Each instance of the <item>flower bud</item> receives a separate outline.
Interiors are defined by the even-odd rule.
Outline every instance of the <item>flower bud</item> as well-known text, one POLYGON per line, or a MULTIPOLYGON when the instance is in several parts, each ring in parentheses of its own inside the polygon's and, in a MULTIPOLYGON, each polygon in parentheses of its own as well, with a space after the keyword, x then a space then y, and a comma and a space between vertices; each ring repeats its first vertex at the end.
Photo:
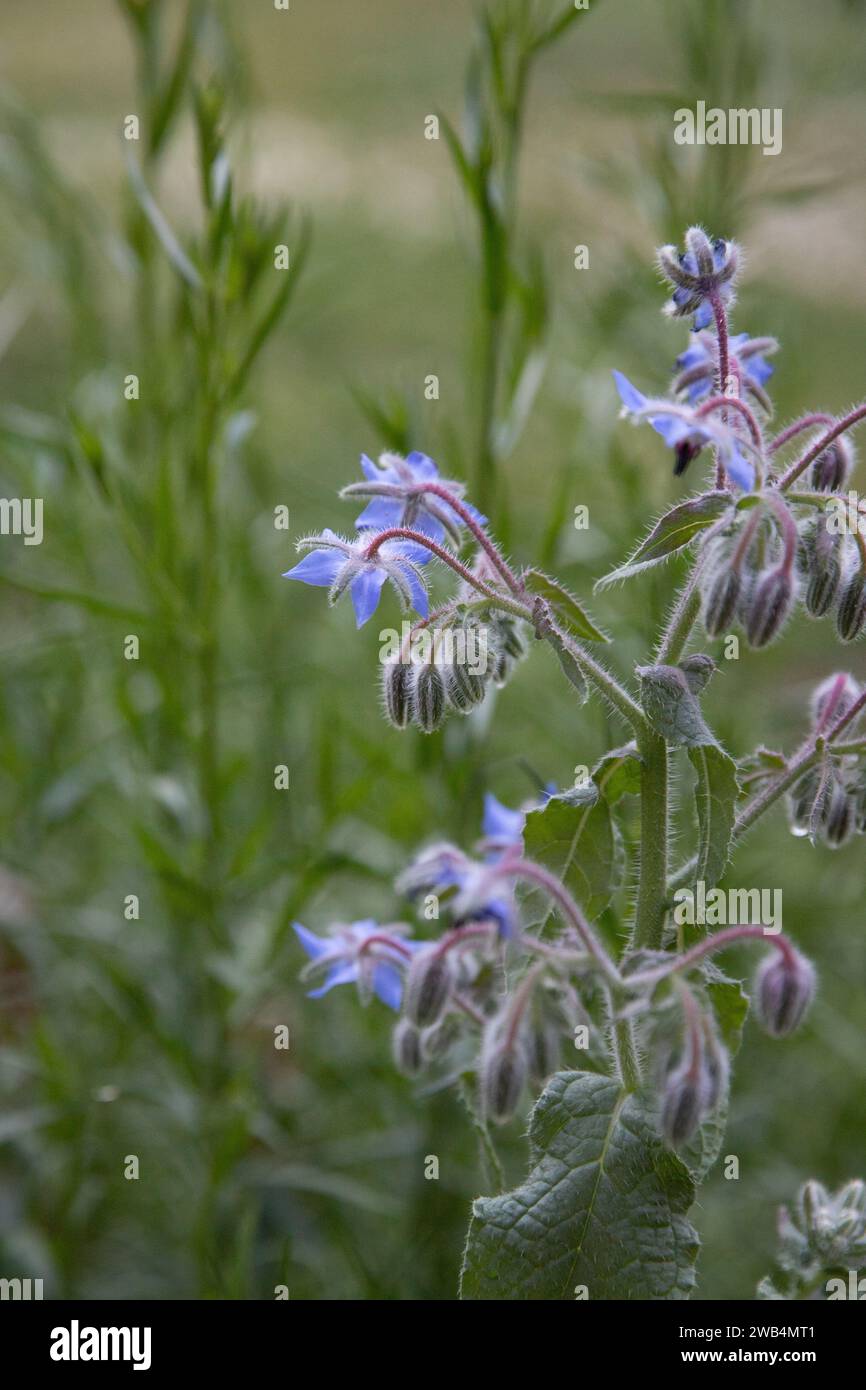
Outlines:
POLYGON ((392 1053, 395 1065, 400 1072, 407 1076, 415 1076, 422 1068, 424 1060, 421 1043, 421 1034, 411 1021, 404 1017, 399 1020, 392 1033, 392 1053))
POLYGON ((741 575, 738 569, 727 567, 714 572, 704 590, 703 599, 703 624, 708 637, 718 637, 727 631, 735 615, 741 591, 741 575))
POLYGON ((416 724, 426 733, 433 733, 443 722, 446 713, 445 686, 441 670, 434 662, 427 662, 417 668, 414 681, 413 700, 416 724))
POLYGON ((527 1063, 524 1049, 518 1046, 499 1046, 488 1049, 482 1059, 479 1079, 482 1109, 484 1114, 498 1124, 504 1123, 511 1118, 517 1107, 527 1076, 527 1063))
POLYGON ((669 1071, 666 1078, 662 1097, 661 1130, 663 1137, 670 1147, 678 1148, 685 1144, 697 1130, 705 1107, 705 1094, 703 1080, 700 1070, 696 1071, 689 1063, 669 1071))
POLYGON ((813 725, 823 725, 825 717, 833 721, 845 715, 850 709, 861 693, 860 687, 855 679, 847 673, 837 673, 827 678, 817 686, 812 696, 811 707, 813 725))
POLYGON ((553 1020, 548 1018, 535 1021, 528 1033, 526 1045, 529 1073, 533 1082, 540 1086, 557 1070, 561 1055, 561 1045, 560 1032, 553 1020))
POLYGON ((447 697, 454 708, 460 712, 467 712, 483 700, 485 693, 485 682, 481 676, 471 671, 465 663, 455 663, 445 667, 444 672, 447 697))
POLYGON ((700 695, 707 685, 717 669, 716 664, 709 655, 702 653, 693 653, 682 660, 679 665, 685 676, 688 685, 693 694, 700 695))
POLYGON ((822 617, 831 609, 841 582, 845 538, 840 531, 831 531, 828 527, 826 517, 821 517, 809 533, 808 542, 804 548, 805 560, 803 567, 806 582, 805 603, 808 612, 815 617, 822 617))
POLYGON ((803 837, 810 833, 815 802, 820 790, 821 778, 817 771, 812 770, 795 784, 787 800, 789 822, 792 833, 796 836, 803 837))
POLYGON ((714 1035, 710 1035, 704 1059, 702 1080, 704 1108, 707 1112, 714 1110, 724 1099, 727 1093, 729 1074, 729 1060, 727 1050, 714 1035))
POLYGON ((831 443, 817 458, 811 466, 811 484, 817 491, 832 492, 841 492, 844 488, 852 470, 854 459, 853 448, 849 440, 842 436, 831 443))
POLYGON ((442 1016, 449 1001, 453 987, 454 979, 450 956, 435 946, 430 946, 414 953, 407 974, 405 988, 405 1011, 407 1018, 419 1028, 427 1028, 437 1023, 442 1016))
POLYGON ((781 566, 767 571, 759 577, 751 599, 746 619, 746 635, 749 645, 754 648, 762 648, 778 635, 791 610, 794 596, 794 587, 791 575, 785 567, 781 566))
POLYGON ((788 952, 776 949, 761 962, 756 975, 754 992, 757 1012, 761 1024, 770 1035, 777 1038, 785 1036, 796 1030, 810 1005, 815 991, 815 973, 811 963, 797 951, 790 948, 788 952))
POLYGON ((849 642, 857 639, 861 634, 866 623, 866 576, 861 568, 857 568, 843 585, 836 614, 837 633, 842 641, 849 642))
POLYGON ((382 680, 382 689, 386 716, 391 724, 398 728, 406 728, 412 716, 412 678, 413 674, 411 664, 395 659, 387 662, 383 665, 382 680))
POLYGON ((833 848, 838 848, 847 843, 854 834, 856 821, 856 800, 840 784, 836 784, 828 800, 822 823, 823 836, 827 844, 833 848))

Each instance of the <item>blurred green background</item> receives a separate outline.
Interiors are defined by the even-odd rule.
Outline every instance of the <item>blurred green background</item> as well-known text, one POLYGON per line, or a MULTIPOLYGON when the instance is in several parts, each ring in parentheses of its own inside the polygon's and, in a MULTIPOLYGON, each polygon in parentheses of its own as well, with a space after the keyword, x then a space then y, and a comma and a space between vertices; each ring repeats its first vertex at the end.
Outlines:
MULTIPOLYGON (((359 635, 347 606, 328 611, 322 593, 282 583, 298 535, 353 519, 334 491, 356 476, 358 455, 401 437, 435 455, 446 476, 473 477, 478 401, 478 268, 474 225, 443 141, 424 140, 424 117, 443 110, 459 125, 474 8, 461 0, 304 0, 204 6, 188 81, 216 76, 226 94, 228 147, 235 183, 267 208, 287 200, 312 221, 312 244, 293 298, 214 439, 220 477, 209 510, 194 469, 202 370, 174 274, 131 198, 122 121, 142 108, 153 73, 134 40, 138 3, 4 0, 0 57, 1 495, 45 498, 45 543, 1 537, 2 673, 0 677, 0 1276, 43 1277, 50 1297, 271 1298, 280 1283, 296 1298, 453 1298, 470 1199, 482 1189, 473 1130, 453 1093, 421 1095, 392 1069, 385 1007, 362 1009, 349 989, 309 1002, 290 925, 400 913, 389 884, 415 845, 439 834, 471 845, 487 788, 513 806, 533 791, 532 773, 563 785, 623 732, 596 703, 578 707, 546 651, 533 654, 484 714, 430 737, 393 732, 379 716, 377 629, 398 619, 393 603, 359 635), (218 636, 212 725, 201 693, 200 602, 218 636), (140 375, 141 401, 123 400, 126 374, 140 375), (291 508, 291 535, 273 527, 277 506, 291 508), (276 1024, 291 1028, 289 1052, 273 1048, 276 1024), (139 661, 123 657, 127 634, 140 635, 139 661), (290 790, 274 789, 275 765, 289 766, 290 790), (424 400, 427 375, 440 377, 439 400, 424 400), (429 1154, 439 1156, 439 1182, 423 1178, 429 1154), (140 897, 140 919, 124 918, 127 895, 140 897), (123 1177, 130 1154, 139 1156, 139 1181, 123 1177)), ((543 559, 582 596, 682 490, 656 437, 620 424, 609 371, 617 365, 646 390, 663 390, 686 333, 663 317, 651 252, 696 220, 744 242, 748 258, 733 330, 780 337, 773 388, 780 423, 807 409, 838 411, 863 395, 866 27, 859 4, 592 0, 591 12, 538 58, 523 136, 515 246, 539 265, 549 307, 544 383, 513 450, 502 452, 492 521, 519 562, 543 559), (772 159, 751 148, 676 149, 671 112, 699 100, 783 108, 783 153, 772 159), (577 505, 590 507, 588 532, 569 523, 577 505), (589 269, 574 270, 574 245, 589 246, 589 269)), ((832 1186, 865 1170, 863 841, 835 854, 792 839, 778 810, 738 852, 729 883, 784 889, 785 927, 818 964, 823 987, 807 1028, 780 1044, 747 1024, 724 1153, 740 1157, 739 1181, 715 1173, 699 1195, 700 1298, 748 1298, 772 1259, 775 1207, 813 1174, 832 1186)), ((866 679, 862 650, 837 651, 830 630, 798 618, 772 650, 725 663, 706 700, 708 719, 738 757, 760 742, 790 750, 802 734, 812 685, 840 666, 866 679)), ((144 169, 151 191, 185 247, 202 229, 191 102, 183 91, 164 146, 144 169)), ((623 675, 644 657, 677 581, 675 565, 593 602, 623 675)), ((185 6, 161 5, 160 68, 176 53, 185 6)), ((518 1120, 502 1136, 510 1176, 522 1175, 526 1146, 518 1120)), ((682 796, 683 852, 690 845, 691 807, 682 796)))

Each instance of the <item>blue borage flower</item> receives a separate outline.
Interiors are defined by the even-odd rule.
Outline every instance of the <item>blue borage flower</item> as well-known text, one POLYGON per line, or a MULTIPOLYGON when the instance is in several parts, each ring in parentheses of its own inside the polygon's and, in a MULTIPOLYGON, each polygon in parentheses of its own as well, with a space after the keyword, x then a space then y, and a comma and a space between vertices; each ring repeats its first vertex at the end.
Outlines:
POLYGON ((514 845, 521 845, 527 812, 542 806, 557 792, 556 784, 548 783, 536 800, 516 810, 507 807, 490 792, 485 793, 482 829, 484 839, 483 846, 489 858, 514 845))
POLYGON ((675 453, 674 473, 678 476, 707 444, 716 447, 727 475, 744 491, 751 491, 755 481, 754 467, 742 454, 742 442, 728 425, 711 416, 699 417, 692 407, 660 398, 647 398, 621 373, 615 370, 613 374, 624 408, 622 414, 640 420, 646 419, 675 453))
POLYGON ((718 239, 711 241, 701 227, 692 227, 685 234, 686 252, 681 254, 674 246, 664 246, 657 252, 659 268, 673 288, 672 299, 665 305, 665 312, 676 317, 694 315, 694 327, 698 330, 707 328, 714 319, 711 296, 717 294, 722 304, 728 307, 734 300, 734 284, 740 261, 739 247, 733 241, 718 239))
MULTIPOLYGON (((340 492, 341 497, 368 497, 372 499, 356 519, 356 527, 363 529, 385 530, 394 527, 410 527, 440 542, 447 536, 457 546, 461 544, 463 521, 446 500, 433 493, 423 491, 425 484, 444 486, 462 503, 464 491, 463 485, 453 480, 441 481, 437 464, 424 453, 413 451, 406 458, 394 453, 383 453, 376 464, 365 454, 361 454, 361 465, 366 481, 349 485, 340 492)), ((471 504, 463 503, 477 525, 484 525, 487 519, 471 504)))
POLYGON ((373 538, 366 532, 351 540, 339 536, 327 528, 320 534, 302 538, 296 548, 311 551, 300 562, 282 576, 312 585, 330 588, 329 601, 334 604, 348 587, 350 591, 359 628, 370 618, 377 607, 382 588, 387 579, 394 585, 405 611, 413 607, 424 619, 429 614, 426 585, 418 567, 430 561, 430 552, 420 545, 402 540, 386 540, 370 558, 365 554, 373 538))
POLYGON ((450 898, 448 906, 455 923, 459 925, 469 921, 495 921, 500 938, 507 939, 514 935, 517 924, 516 909, 510 887, 497 872, 496 867, 501 855, 486 863, 475 860, 450 843, 440 843, 423 850, 396 880, 397 891, 412 899, 428 893, 444 894, 456 890, 450 898))
POLYGON ((363 1001, 375 994, 389 1007, 397 1011, 401 1007, 403 988, 403 970, 412 953, 425 943, 403 939, 404 928, 380 927, 372 918, 348 924, 338 924, 332 927, 327 937, 319 937, 299 923, 292 924, 303 948, 311 960, 302 973, 301 978, 309 978, 324 973, 324 984, 308 992, 310 998, 319 998, 339 984, 356 983, 363 1001))
MULTIPOLYGON (((751 339, 747 333, 732 336, 729 341, 729 372, 739 381, 741 395, 750 394, 768 414, 772 414, 772 404, 763 387, 775 369, 765 359, 765 355, 778 349, 778 342, 770 337, 751 339)), ((673 383, 673 392, 678 395, 685 395, 690 404, 696 404, 716 390, 718 363, 718 340, 712 333, 706 331, 695 333, 688 349, 675 360, 678 371, 673 383)))

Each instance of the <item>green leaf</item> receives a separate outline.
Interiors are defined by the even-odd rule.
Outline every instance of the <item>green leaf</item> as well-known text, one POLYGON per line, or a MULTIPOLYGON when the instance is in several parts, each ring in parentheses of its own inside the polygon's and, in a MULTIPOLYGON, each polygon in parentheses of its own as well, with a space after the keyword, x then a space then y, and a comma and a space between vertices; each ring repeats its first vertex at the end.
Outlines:
POLYGON ((611 805, 615 804, 622 796, 640 794, 641 759, 635 744, 628 744, 603 755, 593 770, 593 778, 606 801, 611 805))
POLYGON ((558 582, 537 570, 531 569, 524 572, 523 579, 529 592, 539 595, 546 599, 557 616, 573 634, 584 640, 608 642, 609 638, 594 625, 576 598, 558 582))
POLYGON ((699 831, 698 859, 695 874, 696 881, 703 880, 708 888, 714 887, 722 875, 728 863, 739 792, 735 762, 720 748, 712 743, 689 748, 689 756, 696 774, 695 794, 699 831))
POLYGON ((690 543, 698 533, 718 520, 731 505, 729 493, 713 491, 680 503, 659 520, 627 562, 599 580, 593 588, 597 591, 660 563, 690 543))
POLYGON ((653 1122, 653 1104, 645 1095, 624 1093, 618 1081, 588 1073, 560 1072, 552 1078, 533 1110, 529 1128, 531 1169, 526 1181, 508 1194, 474 1201, 460 1286, 462 1299, 571 1300, 579 1286, 585 1286, 590 1300, 687 1299, 695 1283, 694 1266, 700 1240, 686 1216, 696 1192, 684 1162, 662 1145, 653 1122))
POLYGON ((561 879, 591 921, 606 908, 614 889, 615 845, 609 805, 592 782, 585 787, 561 796, 551 797, 544 806, 527 814, 524 835, 526 856, 547 867, 561 879))
POLYGON ((685 673, 678 667, 656 665, 636 668, 641 681, 641 703, 645 714, 654 730, 673 746, 695 747, 715 744, 715 738, 704 721, 698 700, 690 688, 685 673))

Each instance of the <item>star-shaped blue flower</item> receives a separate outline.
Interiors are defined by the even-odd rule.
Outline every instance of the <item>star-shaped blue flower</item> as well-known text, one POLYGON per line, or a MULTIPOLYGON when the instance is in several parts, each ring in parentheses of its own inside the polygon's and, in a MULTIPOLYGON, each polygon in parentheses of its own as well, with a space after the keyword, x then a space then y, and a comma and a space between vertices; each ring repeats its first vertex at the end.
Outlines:
MULTIPOLYGON (((673 387, 676 394, 685 393, 689 402, 695 404, 715 390, 718 355, 717 339, 710 332, 701 332, 694 335, 688 349, 677 358, 678 374, 673 387)), ((732 336, 729 341, 730 370, 739 378, 742 389, 755 397, 766 410, 770 404, 763 387, 775 369, 765 359, 765 354, 775 351, 778 345, 773 338, 751 339, 747 333, 732 336)))
POLYGON ((331 604, 349 587, 359 628, 369 619, 377 608, 383 585, 387 579, 396 588, 405 611, 413 606, 422 618, 428 616, 427 589, 418 567, 430 561, 430 552, 422 546, 402 540, 385 541, 370 558, 366 553, 372 538, 366 533, 351 540, 338 536, 328 528, 322 534, 302 539, 297 547, 310 550, 300 562, 282 576, 316 586, 329 587, 331 604))
POLYGON ((302 974, 302 978, 324 973, 324 983, 309 992, 310 998, 319 998, 339 984, 356 983, 363 990, 374 993, 389 1007, 398 1012, 402 1001, 403 977, 401 968, 412 952, 424 943, 404 940, 394 934, 393 929, 382 929, 372 918, 335 927, 332 936, 321 938, 297 922, 292 924, 301 944, 311 961, 302 974))
POLYGON ((420 451, 413 451, 405 458, 393 453, 385 453, 376 464, 364 453, 361 457, 361 465, 366 481, 348 485, 340 494, 345 497, 368 497, 372 499, 356 519, 356 527, 380 531, 396 527, 408 527, 421 532, 439 543, 447 536, 456 545, 460 544, 463 521, 447 500, 432 492, 424 492, 425 483, 445 486, 465 507, 477 524, 483 525, 487 519, 470 504, 463 502, 463 485, 452 480, 442 481, 436 464, 430 457, 420 451))
POLYGON ((727 474, 742 490, 749 491, 753 488, 755 479, 754 468, 741 451, 741 443, 731 429, 710 416, 698 418, 690 407, 661 399, 648 398, 635 388, 622 373, 614 370, 613 375, 624 406, 624 412, 641 420, 646 418, 675 454, 674 474, 679 475, 707 444, 716 447, 727 474))

